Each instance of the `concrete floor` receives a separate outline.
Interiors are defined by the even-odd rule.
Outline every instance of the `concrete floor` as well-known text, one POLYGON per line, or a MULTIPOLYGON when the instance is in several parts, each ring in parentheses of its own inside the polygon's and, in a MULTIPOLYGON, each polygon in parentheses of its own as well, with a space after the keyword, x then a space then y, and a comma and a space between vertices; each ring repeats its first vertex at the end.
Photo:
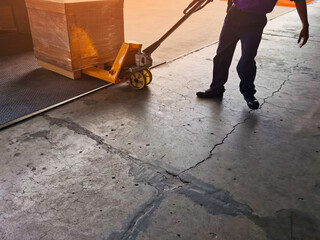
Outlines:
MULTIPOLYGON (((219 36, 226 12, 226 1, 222 0, 216 0, 209 4, 199 12, 193 15, 163 43, 159 49, 152 54, 155 64, 172 60, 185 54, 218 41, 219 36)), ((126 41, 134 41, 142 43, 145 48, 157 40, 173 26, 183 15, 183 11, 192 0, 178 0, 172 1, 168 4, 165 0, 153 0, 151 5, 150 0, 124 0, 125 37, 126 41)), ((294 10, 294 8, 280 6, 276 6, 273 12, 267 15, 269 19, 273 19, 294 10)))
POLYGON ((309 5, 311 39, 308 44, 300 50, 296 43, 301 24, 296 12, 291 12, 270 21, 265 31, 258 56, 257 96, 262 104, 258 111, 249 111, 238 90, 238 79, 235 68, 241 49, 236 51, 223 101, 198 100, 194 92, 207 88, 210 82, 213 55, 217 45, 215 44, 153 69, 154 80, 148 88, 138 91, 125 84, 109 87, 53 110, 0 131, 0 239, 109 239, 162 239, 223 239, 227 240, 250 239, 272 239, 276 240, 299 239, 311 240, 320 239, 320 94, 320 2, 316 1, 309 5))

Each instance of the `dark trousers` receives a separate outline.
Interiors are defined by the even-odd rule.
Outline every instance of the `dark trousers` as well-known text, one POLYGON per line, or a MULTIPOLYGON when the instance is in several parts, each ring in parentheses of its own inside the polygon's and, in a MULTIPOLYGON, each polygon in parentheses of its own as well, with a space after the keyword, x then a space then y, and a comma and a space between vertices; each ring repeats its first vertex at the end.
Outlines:
POLYGON ((254 95, 256 92, 254 82, 256 74, 256 64, 255 59, 264 28, 267 22, 266 16, 247 12, 240 10, 233 6, 229 10, 225 19, 223 27, 220 35, 218 48, 215 58, 214 56, 213 80, 210 86, 211 89, 218 92, 225 92, 224 84, 227 82, 229 69, 237 43, 240 39, 242 50, 242 55, 237 67, 237 71, 240 78, 240 92, 246 96, 254 95))

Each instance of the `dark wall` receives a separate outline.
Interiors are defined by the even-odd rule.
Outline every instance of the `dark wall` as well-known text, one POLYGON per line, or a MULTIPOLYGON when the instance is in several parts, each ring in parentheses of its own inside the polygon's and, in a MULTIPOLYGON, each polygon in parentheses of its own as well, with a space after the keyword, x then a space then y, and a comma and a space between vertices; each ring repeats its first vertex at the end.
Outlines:
POLYGON ((29 51, 33 48, 28 16, 25 1, 23 0, 0 0, 0 56, 5 56, 19 53, 29 51))

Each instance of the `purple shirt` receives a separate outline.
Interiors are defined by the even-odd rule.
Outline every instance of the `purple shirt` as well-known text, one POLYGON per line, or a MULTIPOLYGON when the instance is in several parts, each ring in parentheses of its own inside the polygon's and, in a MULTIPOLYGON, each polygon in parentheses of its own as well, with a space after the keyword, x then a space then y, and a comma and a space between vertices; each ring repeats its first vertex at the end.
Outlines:
POLYGON ((275 6, 277 2, 277 0, 232 0, 236 7, 242 10, 260 14, 266 14, 272 11, 275 6))

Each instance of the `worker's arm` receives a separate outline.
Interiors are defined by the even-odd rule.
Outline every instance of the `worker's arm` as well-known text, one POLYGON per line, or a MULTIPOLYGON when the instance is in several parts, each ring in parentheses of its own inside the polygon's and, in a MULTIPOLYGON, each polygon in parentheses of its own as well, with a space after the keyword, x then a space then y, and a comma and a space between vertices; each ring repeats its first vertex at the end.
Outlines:
POLYGON ((307 43, 309 36, 309 27, 307 11, 306 1, 304 0, 294 0, 295 2, 296 8, 302 24, 302 28, 299 36, 298 43, 300 43, 300 48, 307 43))

